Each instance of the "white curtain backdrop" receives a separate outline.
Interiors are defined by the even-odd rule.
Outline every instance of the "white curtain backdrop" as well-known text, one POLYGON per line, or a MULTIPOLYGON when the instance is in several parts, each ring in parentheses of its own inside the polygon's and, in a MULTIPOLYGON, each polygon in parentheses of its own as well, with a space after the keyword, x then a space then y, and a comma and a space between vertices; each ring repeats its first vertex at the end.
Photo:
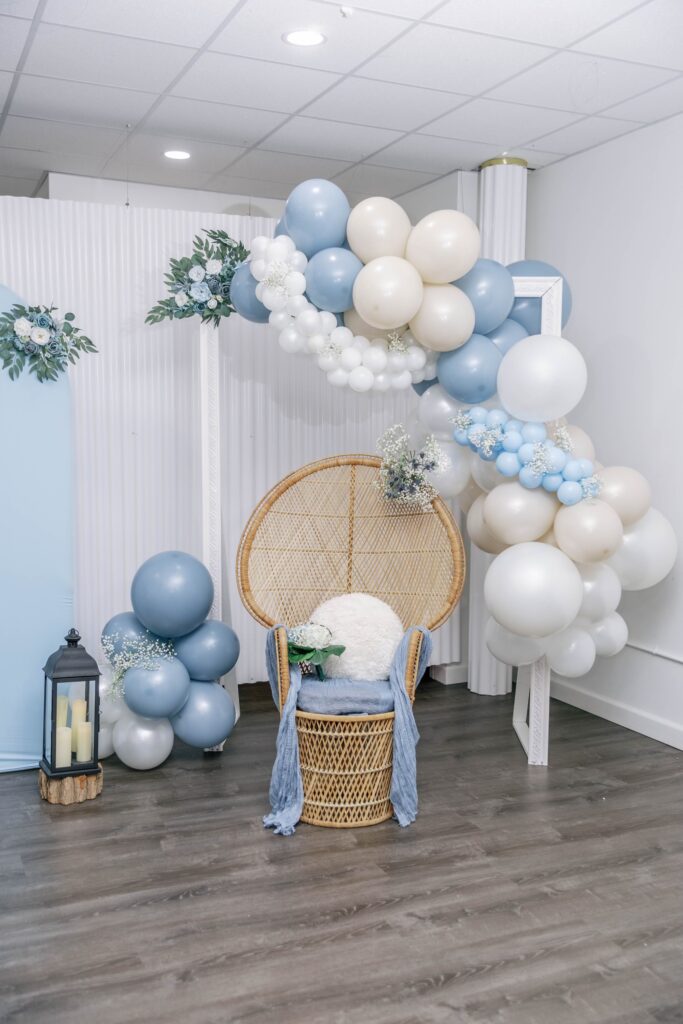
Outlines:
MULTIPOLYGON (((139 563, 157 551, 176 547, 201 557, 200 436, 197 342, 199 324, 193 320, 148 326, 143 321, 149 307, 164 294, 163 277, 169 258, 190 252, 192 236, 203 228, 219 227, 248 243, 256 234, 272 234, 273 222, 265 219, 49 200, 2 197, 0 201, 0 280, 32 304, 55 302, 63 313, 71 309, 100 352, 83 358, 71 374, 76 452, 75 617, 87 647, 98 653, 100 628, 113 613, 129 608, 129 585, 139 563)), ((236 674, 239 682, 265 679, 263 630, 243 610, 234 585, 234 558, 242 529, 255 504, 283 475, 310 460, 342 452, 373 452, 378 435, 391 423, 404 422, 415 407, 415 393, 367 396, 331 388, 312 362, 283 353, 269 328, 250 324, 235 316, 221 326, 222 488, 228 607, 225 615, 240 636, 242 651, 236 674)), ((458 610, 437 634, 433 663, 458 660, 460 653, 458 610)))

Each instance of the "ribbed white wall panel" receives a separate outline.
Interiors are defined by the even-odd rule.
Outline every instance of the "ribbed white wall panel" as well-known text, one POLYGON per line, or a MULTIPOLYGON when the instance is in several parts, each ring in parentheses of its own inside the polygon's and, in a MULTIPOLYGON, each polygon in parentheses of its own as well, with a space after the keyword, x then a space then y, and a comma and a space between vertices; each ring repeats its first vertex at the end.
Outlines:
MULTIPOLYGON (((128 608, 130 580, 140 562, 159 550, 176 547, 201 556, 198 357, 198 324, 194 320, 145 326, 145 311, 164 294, 163 277, 170 257, 190 252, 192 236, 203 228, 219 227, 248 243, 256 234, 272 234, 273 222, 265 219, 4 197, 0 198, 0 280, 32 303, 55 303, 63 312, 71 309, 100 352, 83 358, 71 374, 76 446, 76 618, 87 646, 95 653, 102 624, 115 612, 128 608)), ((256 503, 283 475, 307 461, 341 452, 373 452, 377 436, 391 423, 405 421, 416 404, 413 392, 374 397, 333 389, 310 361, 282 353, 270 329, 235 317, 221 325, 221 374, 224 537, 228 586, 228 613, 243 645, 236 678, 241 682, 264 678, 263 631, 242 609, 234 584, 234 558, 242 528, 256 503)), ((460 656, 458 612, 438 634, 433 662, 455 661, 460 656)))

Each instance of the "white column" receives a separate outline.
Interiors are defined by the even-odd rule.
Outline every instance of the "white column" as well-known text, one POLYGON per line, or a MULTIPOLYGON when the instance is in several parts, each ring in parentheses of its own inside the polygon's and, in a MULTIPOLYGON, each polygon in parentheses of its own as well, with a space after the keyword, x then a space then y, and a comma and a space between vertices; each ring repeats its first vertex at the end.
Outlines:
MULTIPOLYGON (((479 223, 482 245, 481 256, 507 264, 525 258, 527 181, 527 163, 519 158, 501 157, 485 162, 480 169, 479 205, 479 223)), ((470 545, 469 588, 468 689, 479 694, 498 695, 510 692, 512 670, 491 655, 484 641, 484 630, 487 619, 483 593, 484 577, 493 557, 470 545)))

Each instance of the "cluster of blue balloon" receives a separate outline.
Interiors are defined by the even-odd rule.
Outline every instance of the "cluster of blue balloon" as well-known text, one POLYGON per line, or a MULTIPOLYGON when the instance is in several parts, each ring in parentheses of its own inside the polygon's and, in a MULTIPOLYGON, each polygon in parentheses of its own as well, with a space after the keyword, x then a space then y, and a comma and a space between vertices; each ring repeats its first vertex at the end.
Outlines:
POLYGON ((462 446, 468 447, 486 461, 493 461, 501 475, 508 478, 517 477, 521 485, 528 489, 542 488, 549 493, 556 493, 562 505, 575 505, 584 498, 597 496, 600 486, 594 475, 595 467, 589 459, 583 458, 576 459, 548 436, 544 423, 524 422, 511 418, 503 409, 487 409, 483 407, 474 407, 456 414, 453 439, 462 446))
POLYGON ((210 574, 202 563, 190 555, 177 551, 166 551, 151 557, 136 572, 131 589, 131 600, 134 611, 117 614, 103 628, 103 645, 115 667, 119 658, 128 667, 123 677, 125 712, 113 727, 113 748, 123 761, 133 767, 153 767, 168 745, 149 727, 133 730, 136 717, 167 720, 171 726, 161 730, 166 738, 176 736, 190 745, 201 748, 215 746, 227 738, 235 723, 235 708, 231 696, 216 681, 234 667, 239 655, 239 641, 233 630, 221 621, 206 618, 213 604, 214 590, 210 574), (160 651, 172 645, 173 655, 154 657, 155 641, 167 641, 158 645, 160 651), (151 757, 139 746, 146 743, 158 748, 151 757), (136 650, 148 655, 134 665, 136 650))

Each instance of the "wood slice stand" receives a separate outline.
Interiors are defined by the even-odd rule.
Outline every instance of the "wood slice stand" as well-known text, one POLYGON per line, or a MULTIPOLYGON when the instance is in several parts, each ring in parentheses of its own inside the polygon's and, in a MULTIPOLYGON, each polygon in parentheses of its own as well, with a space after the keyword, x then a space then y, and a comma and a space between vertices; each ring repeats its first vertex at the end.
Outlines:
POLYGON ((50 778, 43 770, 39 768, 39 790, 41 798, 52 804, 69 805, 94 799, 102 792, 103 784, 103 775, 102 764, 96 774, 71 775, 60 778, 50 778))

